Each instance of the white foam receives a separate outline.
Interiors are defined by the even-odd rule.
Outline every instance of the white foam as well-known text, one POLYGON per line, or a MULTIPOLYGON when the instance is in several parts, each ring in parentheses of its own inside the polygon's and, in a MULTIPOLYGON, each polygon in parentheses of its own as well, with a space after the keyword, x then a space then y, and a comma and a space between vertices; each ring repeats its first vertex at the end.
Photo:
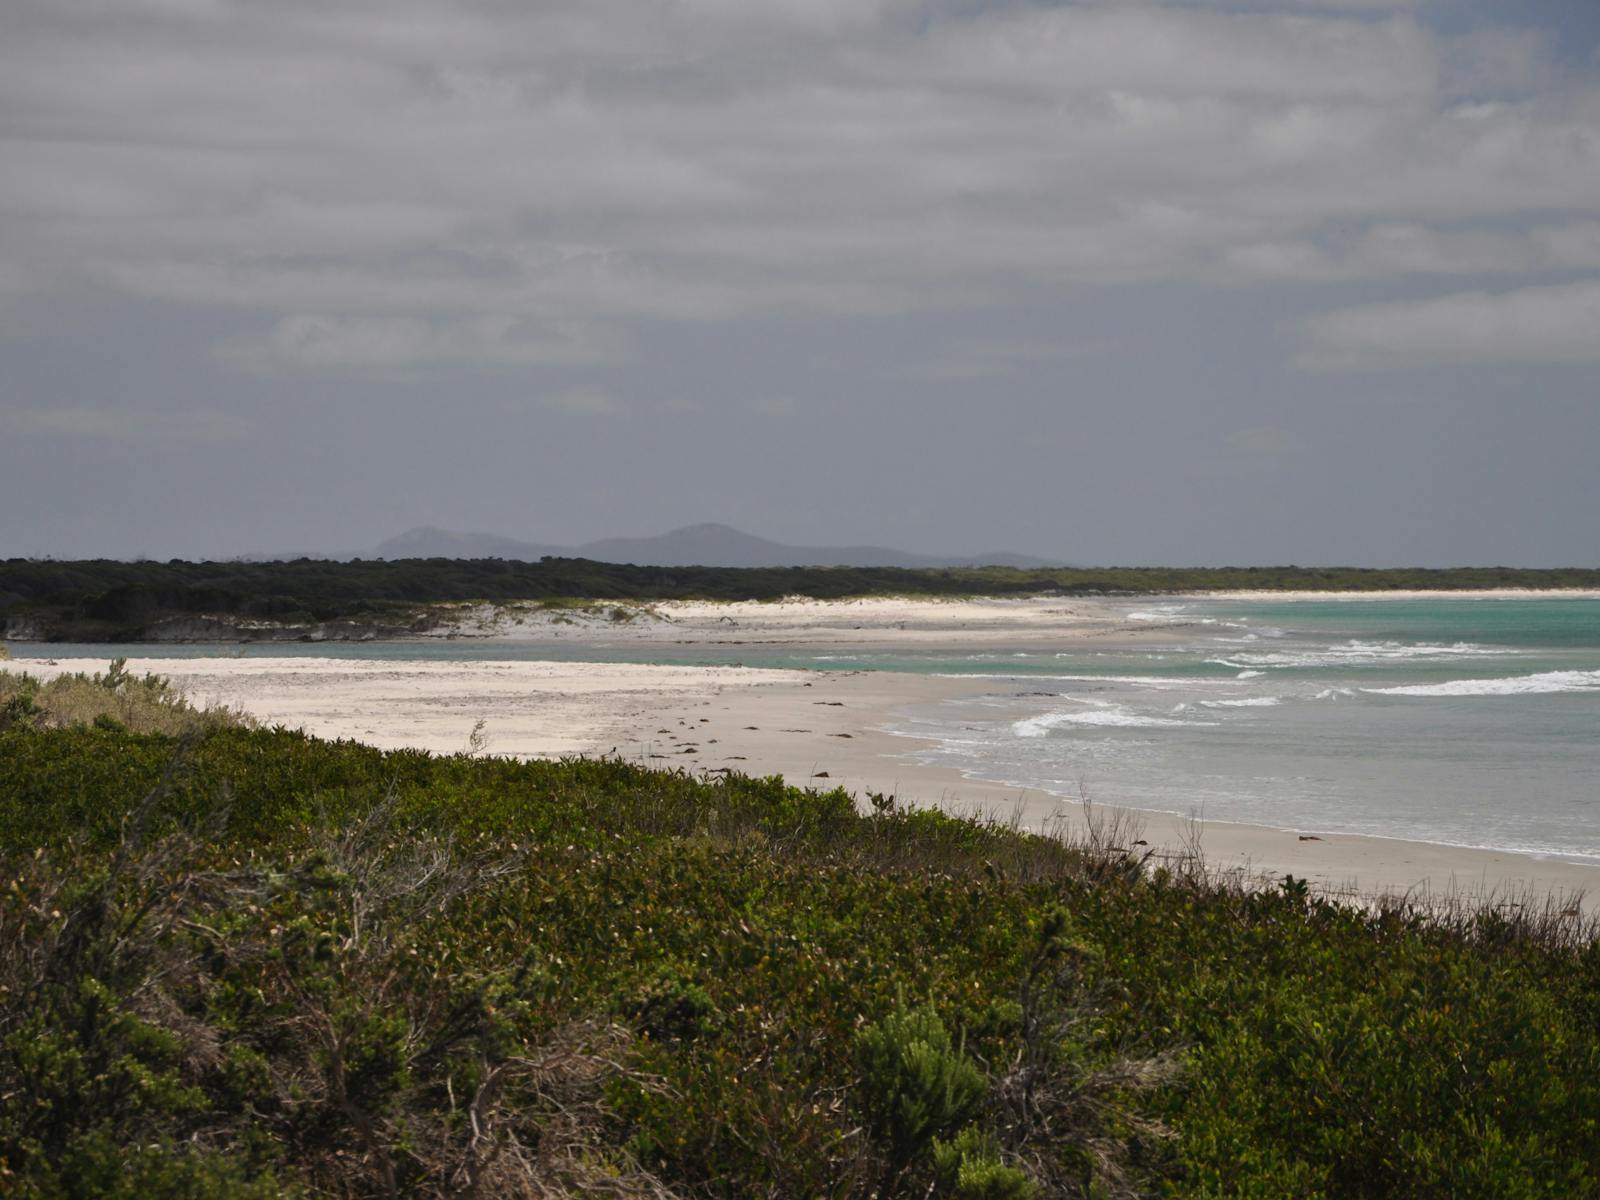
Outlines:
POLYGON ((1566 693, 1600 691, 1600 670, 1586 671, 1559 671, 1504 678, 1455 680, 1436 684, 1399 686, 1384 688, 1367 688, 1362 690, 1372 694, 1448 697, 1455 696, 1491 696, 1566 693))
POLYGON ((1131 712, 1123 707, 1100 701, 1081 700, 1076 701, 1089 707, 1069 710, 1059 710, 1012 723, 1011 731, 1016 737, 1036 738, 1045 736, 1050 730, 1067 726, 1133 728, 1179 727, 1211 724, 1207 722, 1186 721, 1131 712))
POLYGON ((1208 700, 1199 702, 1204 708, 1262 707, 1268 707, 1275 706, 1281 703, 1281 698, 1274 696, 1257 697, 1227 700, 1208 700))
POLYGON ((1208 659, 1208 663, 1236 669, 1263 667, 1311 667, 1371 665, 1395 661, 1424 660, 1454 660, 1505 656, 1519 653, 1512 649, 1483 646, 1471 643, 1441 645, 1392 642, 1365 642, 1353 640, 1346 643, 1315 650, 1289 651, 1235 652, 1224 658, 1208 659))
POLYGON ((1183 605, 1168 605, 1147 610, 1133 611, 1127 614, 1127 620, 1161 622, 1173 620, 1181 615, 1187 606, 1183 605))
POLYGON ((1223 622, 1227 627, 1250 629, 1238 637, 1217 637, 1212 640, 1219 645, 1248 645, 1257 643, 1263 638, 1275 639, 1287 637, 1287 631, 1274 627, 1257 627, 1253 628, 1228 622, 1223 622))
MULTIPOLYGON (((1191 687, 1193 682, 1178 678, 1135 676, 1072 674, 1016 674, 963 672, 959 673, 942 673, 935 677, 954 679, 1000 679, 1039 682, 1068 682, 1102 684, 1127 684, 1159 689, 1176 689, 1191 687)), ((1232 682, 1212 680, 1207 682, 1232 682)))

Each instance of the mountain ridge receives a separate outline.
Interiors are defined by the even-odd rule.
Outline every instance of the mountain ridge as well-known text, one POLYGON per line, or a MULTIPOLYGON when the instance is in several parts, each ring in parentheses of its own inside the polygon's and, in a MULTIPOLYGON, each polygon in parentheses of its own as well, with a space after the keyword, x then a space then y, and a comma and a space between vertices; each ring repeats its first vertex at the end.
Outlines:
POLYGON ((722 523, 708 522, 679 527, 659 535, 640 537, 612 537, 569 546, 529 542, 498 534, 453 531, 421 525, 383 541, 364 558, 500 558, 533 562, 544 557, 581 558, 599 562, 668 567, 752 567, 831 566, 934 568, 943 567, 1006 566, 1029 568, 1068 565, 1063 562, 1008 552, 991 552, 972 556, 919 554, 876 545, 818 546, 794 545, 760 537, 722 523))

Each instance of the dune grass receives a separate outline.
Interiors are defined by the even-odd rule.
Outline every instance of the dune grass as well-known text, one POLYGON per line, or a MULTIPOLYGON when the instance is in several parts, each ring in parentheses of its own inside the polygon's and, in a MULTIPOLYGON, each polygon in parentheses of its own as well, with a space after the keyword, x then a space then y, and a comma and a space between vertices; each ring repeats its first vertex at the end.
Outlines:
POLYGON ((71 673, 43 681, 24 672, 0 670, 0 729, 16 723, 45 727, 95 726, 149 734, 179 736, 216 728, 250 724, 251 718, 239 711, 223 707, 195 708, 177 687, 156 674, 135 675, 127 671, 125 658, 112 660, 103 674, 71 673))

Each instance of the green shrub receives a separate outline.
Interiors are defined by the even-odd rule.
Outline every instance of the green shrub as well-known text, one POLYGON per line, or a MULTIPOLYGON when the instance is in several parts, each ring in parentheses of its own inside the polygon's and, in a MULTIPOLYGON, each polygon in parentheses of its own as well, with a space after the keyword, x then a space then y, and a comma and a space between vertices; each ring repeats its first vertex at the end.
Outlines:
MULTIPOLYGON (((159 1141, 146 1144, 128 1144, 100 1130, 74 1138, 51 1164, 18 1185, 14 1194, 34 1200, 75 1200, 92 1197, 96 1200, 283 1200, 301 1195, 300 1188, 280 1182, 270 1170, 255 1172, 227 1151, 211 1151, 159 1141)), ((0 1190, 4 1189, 5 1177, 0 1172, 0 1190)))
POLYGON ((717 1016, 716 1006, 704 988, 682 976, 677 970, 668 968, 661 971, 642 988, 626 1006, 626 1014, 641 1034, 656 1041, 669 1040, 687 1041, 703 1035, 714 1028, 717 1016))
POLYGON ((949 1142, 933 1139, 931 1150, 938 1195, 956 1200, 1032 1200, 1038 1189, 1025 1173, 1003 1163, 998 1140, 975 1125, 968 1125, 949 1142))
POLYGON ((1344 907, 1275 887, 1252 893, 1190 877, 1104 872, 1072 846, 894 805, 860 817, 844 792, 809 794, 772 779, 701 779, 608 761, 529 762, 377 750, 283 731, 216 727, 184 740, 85 724, 56 729, 25 720, 0 733, 0 1195, 252 1195, 251 1188, 328 1195, 878 1196, 1259 1197, 1559 1197, 1600 1195, 1600 946, 1582 920, 1344 907))
POLYGON ((953 1044, 940 1016, 930 1005, 908 1008, 902 1002, 879 1022, 859 1029, 855 1039, 861 1074, 861 1104, 868 1128, 883 1146, 887 1161, 886 1178, 896 1180, 926 1151, 935 1137, 954 1132, 974 1116, 988 1088, 983 1074, 958 1044, 953 1044))
MULTIPOLYGON (((15 726, 30 726, 38 723, 45 711, 37 704, 37 687, 31 679, 20 685, 13 685, 7 694, 0 698, 0 733, 15 726)), ((6 677, 0 676, 0 686, 7 682, 6 677)))

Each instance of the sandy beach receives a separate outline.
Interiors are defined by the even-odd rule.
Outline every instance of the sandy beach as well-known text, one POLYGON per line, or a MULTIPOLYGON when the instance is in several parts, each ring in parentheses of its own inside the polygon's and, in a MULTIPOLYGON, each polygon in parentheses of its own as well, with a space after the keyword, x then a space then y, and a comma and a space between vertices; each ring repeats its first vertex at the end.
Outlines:
MULTIPOLYGON (((795 784, 844 788, 862 800, 874 792, 955 812, 992 814, 1034 829, 1080 825, 1084 811, 1078 799, 967 778, 952 769, 917 762, 920 740, 887 731, 903 710, 1015 683, 888 672, 771 670, 736 666, 678 666, 562 661, 443 661, 252 656, 130 659, 131 670, 165 674, 199 703, 235 706, 263 722, 381 746, 525 756, 608 755, 684 771, 780 774, 795 784)), ((877 599, 834 603, 798 600, 766 604, 661 604, 619 620, 603 607, 592 612, 464 612, 453 635, 521 639, 634 641, 725 645, 878 643, 967 646, 1001 641, 1047 647, 1100 639, 1144 645, 1184 636, 1185 624, 1129 618, 1130 603, 1093 600, 990 600, 951 602, 877 599)), ((1291 872, 1330 892, 1415 891, 1419 893, 1600 892, 1600 868, 1523 855, 1382 838, 1304 832, 1214 821, 1198 826, 1201 847, 1211 866, 1275 877, 1291 872)), ((1181 853, 1197 831, 1190 814, 1139 813, 1144 839, 1157 856, 1181 853)), ((105 669, 99 659, 26 659, 11 665, 38 675, 105 669)), ((1089 795, 1105 806, 1115 797, 1089 795)))
POLYGON ((1129 619, 1130 602, 1093 598, 1029 597, 944 599, 879 597, 831 601, 794 597, 773 601, 670 601, 646 603, 612 602, 557 608, 533 604, 472 604, 442 608, 445 617, 424 638, 494 637, 511 640, 640 642, 730 646, 884 643, 936 646, 1012 642, 1042 645, 1093 638, 1159 638, 1185 628, 1181 622, 1129 619))

